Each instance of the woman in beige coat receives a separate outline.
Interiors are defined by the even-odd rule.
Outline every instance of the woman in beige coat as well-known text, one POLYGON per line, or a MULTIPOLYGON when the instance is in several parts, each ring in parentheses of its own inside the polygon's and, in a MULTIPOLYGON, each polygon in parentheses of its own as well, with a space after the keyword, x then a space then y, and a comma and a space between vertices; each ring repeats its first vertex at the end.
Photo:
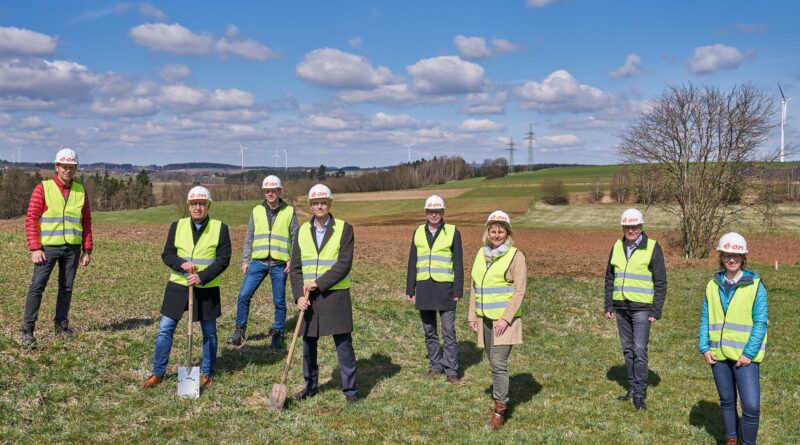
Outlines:
POLYGON ((486 414, 491 416, 489 426, 496 430, 502 427, 508 401, 509 380, 507 362, 513 345, 522 344, 522 304, 527 282, 527 268, 524 254, 513 246, 510 218, 506 213, 498 210, 489 215, 483 237, 483 246, 478 252, 472 267, 472 282, 468 314, 469 328, 478 334, 478 347, 484 347, 492 372, 492 397, 494 401, 494 408, 486 414))

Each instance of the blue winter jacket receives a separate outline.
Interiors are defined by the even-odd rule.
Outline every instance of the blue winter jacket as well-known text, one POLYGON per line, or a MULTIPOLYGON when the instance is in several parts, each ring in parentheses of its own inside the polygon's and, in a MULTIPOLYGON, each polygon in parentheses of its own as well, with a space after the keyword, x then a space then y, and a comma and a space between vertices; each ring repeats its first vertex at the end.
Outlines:
MULTIPOLYGON (((752 310, 753 326, 747 343, 743 351, 743 355, 751 359, 755 357, 759 351, 768 327, 768 315, 767 292, 762 282, 758 288, 752 310)), ((726 292, 724 285, 724 272, 715 273, 712 279, 718 284, 720 300, 724 311, 726 311, 738 285, 751 284, 760 276, 754 272, 747 270, 743 270, 743 277, 726 292)), ((708 304, 704 294, 702 312, 698 334, 698 349, 701 354, 710 350, 710 340, 708 330, 708 304)))

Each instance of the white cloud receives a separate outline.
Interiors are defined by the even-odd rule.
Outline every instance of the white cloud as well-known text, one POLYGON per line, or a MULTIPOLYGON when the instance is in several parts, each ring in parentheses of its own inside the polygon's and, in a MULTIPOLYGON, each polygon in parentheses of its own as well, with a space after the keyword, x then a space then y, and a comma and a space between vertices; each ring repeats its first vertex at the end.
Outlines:
POLYGON ((205 89, 190 86, 183 84, 175 84, 173 85, 165 85, 160 90, 157 102, 166 106, 178 109, 195 109, 199 108, 220 110, 252 107, 255 102, 255 98, 251 93, 236 89, 217 89, 212 92, 205 89))
POLYGON ((564 120, 556 124, 556 127, 566 129, 575 129, 579 130, 596 129, 600 129, 616 127, 619 124, 608 119, 604 119, 593 116, 589 116, 581 119, 564 120))
POLYGON ((563 111, 576 112, 597 110, 610 105, 614 102, 613 96, 597 88, 587 85, 579 84, 570 73, 565 70, 559 70, 552 73, 541 82, 530 81, 519 87, 515 88, 514 92, 520 103, 520 107, 524 109, 532 109, 544 112, 559 112, 563 111))
POLYGON ((468 119, 463 121, 459 127, 459 130, 466 132, 492 132, 501 131, 505 129, 504 125, 494 122, 488 119, 468 119))
POLYGON ((257 122, 265 120, 269 118, 269 113, 262 110, 240 109, 234 110, 205 110, 187 115, 195 121, 208 122, 257 122))
POLYGON ((554 148, 571 147, 583 145, 584 142, 576 136, 572 134, 564 134, 562 135, 558 135, 546 136, 539 138, 534 141, 534 145, 539 148, 554 148))
POLYGON ((369 122, 369 126, 374 129, 382 129, 387 130, 411 127, 415 126, 417 122, 415 118, 406 114, 392 115, 381 112, 377 112, 369 122))
POLYGON ((491 42, 494 47, 496 52, 506 53, 517 51, 522 47, 520 45, 509 41, 508 40, 495 37, 491 39, 491 42))
POLYGON ((0 55, 21 56, 36 56, 53 54, 58 43, 57 39, 48 35, 21 28, 13 27, 0 27, 0 55))
POLYGON ((486 40, 481 37, 468 37, 461 35, 457 35, 454 40, 455 45, 460 55, 466 58, 475 59, 481 59, 491 57, 491 52, 487 45, 486 40))
POLYGON ((154 102, 147 98, 134 97, 132 98, 123 98, 121 99, 111 98, 105 101, 96 100, 91 104, 90 109, 95 114, 112 117, 128 117, 149 116, 158 112, 158 108, 154 102))
POLYGON ((162 68, 158 70, 159 75, 166 81, 171 83, 180 81, 184 79, 189 76, 191 72, 188 66, 183 64, 170 64, 172 65, 167 65, 162 68))
POLYGON ((403 106, 433 104, 449 102, 456 100, 454 96, 446 96, 420 95, 406 84, 400 84, 382 85, 374 89, 368 90, 348 90, 340 92, 337 96, 343 101, 349 103, 375 103, 394 106, 403 106))
POLYGON ((642 70, 642 62, 641 57, 635 54, 629 54, 624 65, 616 70, 610 73, 611 77, 615 78, 628 77, 632 77, 636 76, 640 74, 642 70))
POLYGON ((87 67, 74 62, 59 60, 52 61, 42 60, 29 60, 12 59, 8 60, 0 60, 0 97, 7 98, 22 97, 35 100, 81 99, 87 96, 92 88, 98 81, 98 76, 90 72, 87 67))
POLYGON ((473 92, 480 89, 484 84, 484 69, 479 65, 463 60, 457 56, 442 56, 421 60, 415 64, 407 67, 408 72, 414 76, 414 86, 416 90, 428 94, 456 94, 473 92))
POLYGON ((45 122, 38 116, 28 116, 21 119, 20 122, 20 126, 25 129, 32 130, 44 128, 48 126, 46 122, 45 122))
POLYGON ((208 33, 198 34, 179 24, 150 23, 137 26, 131 29, 129 33, 136 43, 149 49, 183 55, 204 56, 211 55, 228 56, 232 55, 257 60, 265 60, 278 57, 270 48, 250 39, 236 40, 230 40, 225 37, 218 39, 208 33))
POLYGON ((555 4, 556 4, 561 2, 565 0, 527 0, 527 5, 530 7, 538 8, 542 8, 555 4))
POLYGON ((349 129, 353 127, 352 124, 340 118, 321 115, 311 115, 306 117, 304 121, 307 126, 313 129, 325 131, 331 131, 349 129))
POLYGON ((508 94, 505 92, 499 92, 493 98, 489 93, 485 93, 470 93, 467 97, 461 109, 462 112, 470 115, 481 114, 504 114, 505 110, 505 105, 508 100, 508 94))
POLYGON ((349 39, 348 40, 348 46, 352 47, 357 49, 362 47, 363 43, 363 41, 361 37, 357 36, 349 39))
POLYGON ((302 61, 296 66, 296 73, 299 78, 319 85, 337 88, 360 89, 367 89, 390 83, 395 80, 390 70, 382 66, 374 68, 369 60, 364 57, 348 53, 332 48, 320 48, 307 53, 302 61))
POLYGON ((688 61, 691 71, 696 74, 707 74, 726 69, 736 69, 745 59, 745 55, 740 52, 737 48, 728 46, 721 44, 714 44, 714 45, 698 47, 694 49, 693 57, 688 61))
POLYGON ((163 21, 167 20, 166 14, 152 5, 148 3, 140 3, 138 6, 138 10, 141 15, 145 17, 150 17, 156 19, 154 20, 163 21))
POLYGON ((226 28, 226 36, 230 38, 232 38, 238 36, 239 30, 237 26, 233 24, 229 24, 226 28))

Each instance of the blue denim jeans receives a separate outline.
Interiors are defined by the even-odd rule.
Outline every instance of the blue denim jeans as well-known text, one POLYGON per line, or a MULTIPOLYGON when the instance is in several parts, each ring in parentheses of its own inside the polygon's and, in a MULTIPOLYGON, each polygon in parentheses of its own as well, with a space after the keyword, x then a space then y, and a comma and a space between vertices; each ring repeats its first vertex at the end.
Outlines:
MULTIPOLYGON (((165 374, 173 341, 173 335, 179 321, 162 315, 158 333, 156 339, 152 374, 161 377, 165 374)), ((210 320, 203 320, 199 322, 202 330, 203 344, 203 350, 201 368, 201 375, 214 376, 214 364, 216 359, 218 340, 217 335, 216 322, 215 318, 210 320)))
POLYGON ((634 397, 646 397, 646 393, 648 373, 648 347, 651 323, 648 318, 650 311, 633 311, 616 309, 616 318, 628 377, 629 389, 634 397))
POLYGON ((737 411, 737 389, 741 404, 742 416, 741 420, 742 440, 743 445, 755 444, 759 427, 760 409, 760 371, 758 362, 745 367, 735 367, 735 361, 725 360, 712 365, 712 371, 720 399, 720 404, 726 437, 737 437, 738 416, 737 411))
POLYGON ((288 275, 284 272, 285 264, 280 264, 273 266, 267 266, 257 260, 250 261, 250 263, 239 293, 237 303, 237 311, 236 324, 239 326, 246 326, 248 320, 250 303, 252 297, 266 276, 270 274, 272 285, 272 295, 274 307, 275 307, 273 329, 279 330, 283 330, 285 325, 287 310, 285 299, 285 288, 288 275))

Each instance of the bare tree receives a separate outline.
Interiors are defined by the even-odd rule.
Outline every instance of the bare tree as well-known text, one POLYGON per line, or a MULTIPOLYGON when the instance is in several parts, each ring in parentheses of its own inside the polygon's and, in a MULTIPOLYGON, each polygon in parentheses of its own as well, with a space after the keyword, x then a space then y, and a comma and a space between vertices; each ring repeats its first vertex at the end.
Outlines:
POLYGON ((604 189, 604 185, 600 178, 594 178, 592 181, 592 186, 591 197, 593 201, 598 202, 602 200, 605 194, 604 189))
POLYGON ((626 168, 624 168, 614 173, 611 183, 611 195, 617 203, 624 203, 627 199, 630 193, 630 179, 629 174, 626 168))
POLYGON ((722 229, 749 206, 756 205, 757 201, 733 206, 730 201, 731 191, 758 181, 747 181, 745 174, 758 166, 759 147, 773 127, 775 108, 772 100, 764 92, 749 84, 737 85, 727 92, 712 86, 699 87, 689 85, 669 87, 664 94, 653 101, 650 108, 621 135, 620 151, 630 163, 651 163, 660 170, 669 197, 677 206, 664 203, 655 204, 679 218, 684 252, 691 258, 704 258, 708 256, 712 241, 722 229))

